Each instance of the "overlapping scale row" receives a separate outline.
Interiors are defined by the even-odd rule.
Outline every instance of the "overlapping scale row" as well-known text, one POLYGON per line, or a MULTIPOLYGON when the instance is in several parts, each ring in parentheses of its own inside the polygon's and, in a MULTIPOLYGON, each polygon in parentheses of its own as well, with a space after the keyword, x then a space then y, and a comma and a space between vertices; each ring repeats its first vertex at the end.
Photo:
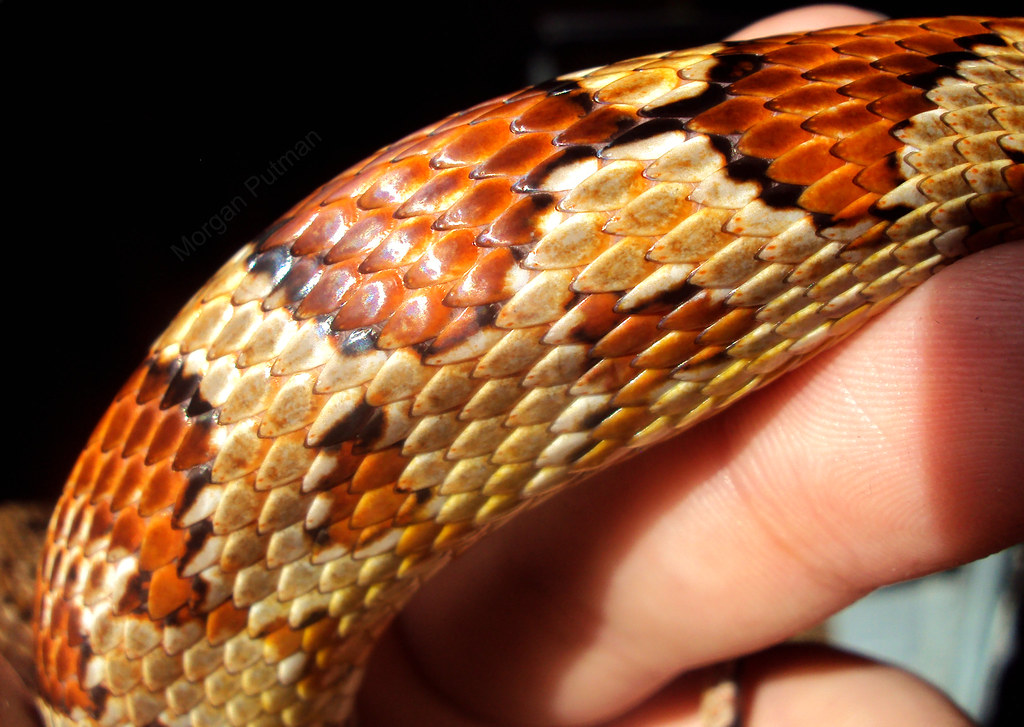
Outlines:
POLYGON ((45 699, 55 723, 174 726, 327 724, 343 719, 375 637, 421 581, 471 538, 537 495, 704 418, 842 337, 952 259, 1024 232, 1024 21, 955 18, 899 21, 647 56, 571 76, 469 109, 389 147, 325 185, 226 265, 178 316, 101 421, 75 469, 52 522, 38 605, 37 655, 45 699))

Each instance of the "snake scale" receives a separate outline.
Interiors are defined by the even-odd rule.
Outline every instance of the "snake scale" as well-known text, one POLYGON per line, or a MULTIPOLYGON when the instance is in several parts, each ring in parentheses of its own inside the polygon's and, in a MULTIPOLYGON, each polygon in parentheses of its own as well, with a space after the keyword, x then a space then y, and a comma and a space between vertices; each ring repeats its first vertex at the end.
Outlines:
POLYGON ((35 608, 39 703, 48 725, 333 725, 347 722, 373 642, 420 583, 470 542, 532 502, 706 418, 835 343, 959 256, 1024 235, 1024 19, 956 18, 890 21, 651 55, 573 74, 468 109, 389 146, 324 185, 231 259, 182 310, 111 404, 77 462, 50 522, 35 608))

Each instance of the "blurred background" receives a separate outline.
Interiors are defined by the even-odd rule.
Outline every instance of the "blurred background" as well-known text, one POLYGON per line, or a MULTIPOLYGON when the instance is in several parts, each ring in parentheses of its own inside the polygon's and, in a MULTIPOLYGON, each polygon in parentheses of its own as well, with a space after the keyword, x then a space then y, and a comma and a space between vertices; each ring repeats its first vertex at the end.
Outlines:
MULTIPOLYGON (((768 2, 736 8, 721 2, 628 0, 624 2, 436 3, 411 8, 382 3, 282 3, 268 10, 165 4, 64 7, 2 0, 0 14, 3 90, 3 269, 8 278, 3 375, 7 381, 8 465, 0 490, 5 497, 56 495, 96 420, 172 315, 223 261, 304 195, 376 149, 451 112, 554 75, 635 55, 713 42, 761 17, 799 4, 768 2)), ((919 583, 887 589, 871 607, 832 625, 833 632, 859 646, 926 670, 989 727, 1022 725, 1020 662, 1014 662, 1013 553, 919 583), (898 642, 895 655, 883 651, 898 642)), ((963 13, 963 3, 911 0, 894 7, 872 2, 860 6, 904 17, 963 13)), ((983 1, 970 4, 971 13, 1005 15, 1021 12, 1016 3, 983 1)))

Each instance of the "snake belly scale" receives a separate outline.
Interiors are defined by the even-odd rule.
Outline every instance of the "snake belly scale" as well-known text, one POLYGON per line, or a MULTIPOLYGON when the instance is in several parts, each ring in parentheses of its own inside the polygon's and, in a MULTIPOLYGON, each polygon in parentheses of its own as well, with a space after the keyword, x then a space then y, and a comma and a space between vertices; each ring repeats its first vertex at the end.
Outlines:
POLYGON ((952 260, 1024 234, 1024 19, 947 18, 893 21, 651 55, 567 76, 466 110, 388 147, 324 185, 225 265, 181 311, 113 402, 80 456, 51 520, 36 596, 35 642, 40 708, 51 725, 270 726, 346 724, 373 642, 422 581, 473 539, 523 507, 592 471, 701 421, 839 340, 952 260))

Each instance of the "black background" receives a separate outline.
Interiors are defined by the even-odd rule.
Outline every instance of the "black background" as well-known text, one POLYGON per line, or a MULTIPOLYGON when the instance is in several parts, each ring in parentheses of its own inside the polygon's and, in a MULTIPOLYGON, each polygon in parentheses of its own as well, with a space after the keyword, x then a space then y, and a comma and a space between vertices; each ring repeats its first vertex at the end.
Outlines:
MULTIPOLYGON (((1 494, 11 498, 56 494, 93 425, 147 348, 190 294, 232 253, 314 188, 376 149, 447 114, 552 75, 640 54, 712 42, 762 16, 800 3, 761 3, 738 11, 725 2, 627 2, 437 3, 401 9, 392 3, 283 3, 266 10, 162 4, 68 8, 0 1, 3 90, 2 226, 4 419, 8 429, 1 494), (183 260, 172 251, 240 195, 245 201, 238 217, 183 260), (244 185, 307 137, 317 141, 313 153, 252 195, 244 185)), ((863 5, 891 15, 912 16, 963 13, 962 1, 863 5)), ((1017 3, 979 2, 970 4, 972 14, 1020 14, 1017 3)))

